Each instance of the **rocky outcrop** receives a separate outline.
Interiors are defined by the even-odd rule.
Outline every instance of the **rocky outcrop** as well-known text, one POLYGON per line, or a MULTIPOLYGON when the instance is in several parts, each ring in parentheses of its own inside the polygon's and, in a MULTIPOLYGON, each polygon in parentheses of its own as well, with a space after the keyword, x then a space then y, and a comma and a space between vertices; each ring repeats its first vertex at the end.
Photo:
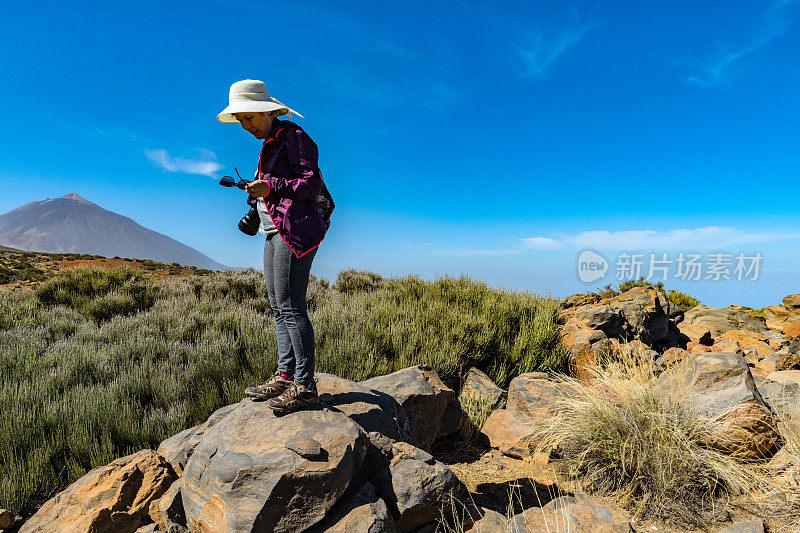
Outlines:
POLYGON ((49 533, 59 531, 109 533, 132 533, 150 521, 148 510, 151 502, 160 498, 169 488, 176 478, 176 474, 167 462, 151 450, 144 450, 118 459, 107 465, 93 469, 46 503, 22 526, 19 533, 49 533))
POLYGON ((755 332, 767 335, 771 334, 763 319, 735 308, 714 308, 703 305, 699 305, 684 313, 683 324, 687 325, 692 324, 701 325, 707 328, 713 337, 717 338, 727 331, 736 330, 741 330, 755 332))
POLYGON ((387 375, 377 377, 361 382, 364 387, 392 397, 403 407, 410 424, 412 443, 417 447, 428 450, 441 431, 443 418, 447 409, 455 398, 455 392, 444 384, 436 373, 429 366, 420 365, 401 370, 387 375))
POLYGON ((791 311, 800 313, 800 294, 792 294, 794 295, 789 295, 783 298, 782 303, 784 308, 791 311))
POLYGON ((299 531, 318 523, 344 492, 361 464, 365 453, 366 437, 362 429, 343 412, 324 408, 299 411, 280 418, 262 402, 245 399, 206 433, 187 462, 183 476, 182 497, 188 525, 193 532, 212 532, 299 531), (292 440, 311 436, 320 444, 319 454, 313 458, 288 447, 292 440))
POLYGON ((609 338, 614 338, 625 342, 636 339, 640 340, 650 347, 660 352, 671 346, 679 346, 679 334, 676 324, 681 321, 682 311, 668 301, 663 293, 647 287, 636 287, 616 296, 603 299, 596 303, 589 303, 565 310, 564 315, 568 323, 571 318, 579 329, 600 330, 609 338))

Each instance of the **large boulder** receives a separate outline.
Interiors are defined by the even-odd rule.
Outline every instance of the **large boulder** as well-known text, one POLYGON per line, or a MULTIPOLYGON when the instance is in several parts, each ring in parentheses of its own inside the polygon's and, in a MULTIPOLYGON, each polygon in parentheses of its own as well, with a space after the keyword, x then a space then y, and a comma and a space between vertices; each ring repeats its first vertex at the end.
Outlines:
POLYGON ((727 331, 738 330, 757 332, 769 337, 775 333, 770 331, 767 327, 764 319, 745 312, 735 307, 729 308, 717 308, 699 305, 685 312, 682 325, 696 324, 706 327, 715 338, 720 336, 727 331))
POLYGON ((710 420, 711 427, 707 444, 720 450, 745 459, 759 459, 773 451, 781 441, 777 426, 768 406, 760 394, 744 357, 733 353, 720 352, 698 355, 685 366, 672 369, 660 374, 657 385, 664 390, 680 386, 688 396, 687 401, 697 412, 710 420))
POLYGON ((792 294, 784 297, 782 301, 783 305, 786 309, 791 311, 800 313, 800 294, 792 294))
POLYGON ((441 431, 443 418, 447 409, 455 398, 455 392, 444 384, 436 373, 430 366, 419 365, 398 371, 388 375, 380 376, 361 382, 365 388, 392 396, 404 409, 410 424, 412 443, 417 447, 428 450, 441 431))
POLYGON ((359 425, 366 433, 377 432, 393 440, 411 442, 412 437, 409 422, 403 407, 390 395, 376 390, 372 390, 361 384, 331 374, 315 373, 320 401, 341 411, 347 415, 359 425))
POLYGON ((279 417, 263 403, 245 399, 204 435, 186 464, 182 479, 182 495, 187 522, 191 531, 214 533, 270 531, 278 532, 303 530, 319 522, 344 492, 360 466, 365 452, 366 437, 362 429, 342 411, 320 406, 279 417))
POLYGON ((512 380, 509 386, 507 408, 493 411, 483 425, 482 432, 488 439, 491 447, 498 449, 505 454, 513 457, 522 458, 533 455, 535 447, 538 443, 537 430, 542 427, 542 422, 559 414, 559 399, 569 394, 568 384, 548 380, 546 374, 535 372, 522 374, 512 380))
POLYGON ((574 533, 631 533, 635 532, 630 515, 618 506, 608 501, 579 492, 573 495, 563 496, 552 500, 542 507, 532 507, 513 517, 505 528, 508 533, 550 533, 556 531, 568 531, 574 533))
POLYGON ((48 533, 60 531, 78 533, 131 533, 150 522, 148 511, 150 503, 163 495, 177 477, 170 465, 152 450, 143 450, 131 455, 120 458, 107 465, 93 469, 43 505, 20 529, 20 533, 48 533))
POLYGON ((374 486, 367 482, 349 496, 342 499, 321 522, 310 529, 308 533, 394 533, 394 521, 385 502, 377 496, 374 486))
POLYGON ((235 408, 237 404, 232 404, 218 409, 203 423, 183 431, 161 442, 157 450, 158 454, 165 458, 172 466, 178 475, 181 475, 186 463, 197 445, 205 434, 209 430, 231 412, 235 408))
POLYGON ((442 517, 443 511, 447 511, 453 503, 452 498, 462 502, 467 493, 466 488, 450 468, 435 459, 428 453, 407 443, 393 443, 392 448, 392 458, 386 470, 375 478, 375 487, 378 494, 385 500, 394 516, 396 532, 405 533, 422 525, 442 517))

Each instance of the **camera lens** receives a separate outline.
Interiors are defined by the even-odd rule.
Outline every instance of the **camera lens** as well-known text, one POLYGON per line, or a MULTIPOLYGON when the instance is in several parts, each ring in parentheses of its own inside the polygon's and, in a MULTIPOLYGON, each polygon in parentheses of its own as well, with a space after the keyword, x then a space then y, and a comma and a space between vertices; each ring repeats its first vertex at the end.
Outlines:
POLYGON ((258 231, 260 224, 260 218, 256 207, 251 207, 247 214, 239 221, 238 228, 244 233, 251 236, 255 235, 258 231))

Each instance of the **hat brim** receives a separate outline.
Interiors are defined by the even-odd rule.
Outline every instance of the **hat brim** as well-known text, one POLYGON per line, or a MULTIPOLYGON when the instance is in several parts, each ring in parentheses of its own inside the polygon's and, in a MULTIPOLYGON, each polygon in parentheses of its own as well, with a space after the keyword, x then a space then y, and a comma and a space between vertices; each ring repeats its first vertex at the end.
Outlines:
POLYGON ((242 101, 231 103, 217 115, 217 120, 222 123, 239 123, 234 114, 237 113, 246 113, 248 112, 255 113, 277 111, 283 111, 277 116, 287 115, 290 119, 293 113, 301 118, 305 118, 301 114, 274 99, 272 101, 242 101))

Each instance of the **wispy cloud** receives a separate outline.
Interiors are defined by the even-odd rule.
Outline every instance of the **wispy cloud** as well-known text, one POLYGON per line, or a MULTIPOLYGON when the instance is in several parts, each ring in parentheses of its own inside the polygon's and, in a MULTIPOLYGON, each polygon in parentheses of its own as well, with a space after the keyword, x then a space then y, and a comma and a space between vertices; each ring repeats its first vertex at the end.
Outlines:
POLYGON ((756 33, 749 41, 734 48, 728 48, 720 42, 716 44, 718 51, 700 62, 697 73, 688 77, 685 81, 703 87, 722 87, 730 85, 741 71, 740 62, 786 32, 795 11, 791 7, 797 5, 797 0, 776 0, 770 7, 761 14, 758 20, 758 29, 756 33))
POLYGON ((444 256, 449 256, 453 257, 458 256, 501 256, 521 254, 525 251, 522 249, 502 249, 498 250, 478 249, 441 249, 437 250, 431 250, 429 255, 444 256))
POLYGON ((216 161, 216 157, 213 152, 206 150, 200 150, 205 159, 201 160, 195 159, 187 159, 179 157, 172 157, 165 149, 145 149, 145 154, 149 160, 166 172, 177 172, 215 177, 216 172, 224 167, 216 161))
POLYGON ((608 231, 588 231, 575 234, 559 234, 546 237, 531 237, 522 239, 522 245, 529 249, 543 250, 576 249, 593 248, 605 250, 638 250, 647 249, 670 250, 680 249, 686 250, 722 249, 728 246, 786 241, 800 238, 800 231, 774 232, 759 232, 731 227, 707 226, 691 229, 608 231))
POLYGON ((558 59, 582 40, 588 31, 595 26, 588 24, 579 24, 576 28, 570 29, 553 38, 546 38, 539 29, 529 32, 526 45, 516 47, 517 57, 523 62, 523 73, 528 76, 540 79, 545 77, 548 72, 558 59))

